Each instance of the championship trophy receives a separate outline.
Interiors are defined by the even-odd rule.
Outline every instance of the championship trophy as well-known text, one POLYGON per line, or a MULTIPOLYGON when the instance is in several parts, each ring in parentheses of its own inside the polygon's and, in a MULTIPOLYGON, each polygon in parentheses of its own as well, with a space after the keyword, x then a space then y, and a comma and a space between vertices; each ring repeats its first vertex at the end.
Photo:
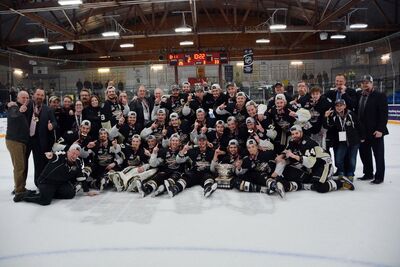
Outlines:
POLYGON ((218 186, 218 188, 223 189, 231 189, 233 186, 233 180, 232 180, 234 173, 234 165, 230 164, 219 164, 216 166, 216 170, 218 174, 218 177, 214 180, 217 182, 218 186))

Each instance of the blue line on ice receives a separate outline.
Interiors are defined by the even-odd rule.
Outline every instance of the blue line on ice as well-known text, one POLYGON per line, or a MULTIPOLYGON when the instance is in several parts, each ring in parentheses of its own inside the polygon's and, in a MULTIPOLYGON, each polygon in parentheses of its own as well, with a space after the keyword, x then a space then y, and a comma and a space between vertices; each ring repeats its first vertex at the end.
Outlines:
POLYGON ((0 255, 0 261, 4 261, 23 258, 31 257, 72 254, 87 253, 110 252, 124 252, 131 251, 129 252, 142 251, 167 251, 190 252, 226 253, 235 253, 248 254, 265 255, 294 258, 316 260, 327 261, 357 265, 379 267, 391 267, 390 265, 346 258, 342 258, 318 255, 306 254, 289 252, 279 251, 264 250, 246 249, 224 248, 191 247, 119 247, 101 248, 80 249, 60 250, 26 253, 11 255, 0 255))

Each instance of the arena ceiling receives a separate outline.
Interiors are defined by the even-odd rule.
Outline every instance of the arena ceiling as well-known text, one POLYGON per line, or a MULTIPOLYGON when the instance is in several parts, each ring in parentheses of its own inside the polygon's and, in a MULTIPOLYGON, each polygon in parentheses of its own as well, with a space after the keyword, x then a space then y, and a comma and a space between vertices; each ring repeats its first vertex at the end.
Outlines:
POLYGON ((231 60, 241 58, 245 48, 253 48, 256 59, 267 59, 282 55, 290 55, 313 51, 319 51, 362 43, 384 37, 400 30, 399 13, 400 0, 282 0, 278 1, 258 0, 230 0, 221 1, 199 0, 161 0, 109 1, 83 0, 83 4, 72 6, 62 6, 55 0, 30 1, 24 0, 3 0, 0 4, 1 45, 2 49, 22 52, 37 56, 76 60, 139 62, 165 60, 169 53, 204 51, 226 51, 231 60), (191 33, 177 33, 173 30, 183 23, 181 11, 185 11, 186 24, 193 28, 191 33), (345 34, 347 38, 340 40, 321 40, 321 33, 328 33, 329 36, 335 33, 345 34), (272 16, 276 21, 284 21, 288 27, 284 30, 269 30, 272 23, 272 16), (368 28, 355 30, 348 28, 350 21, 366 21, 368 28), (65 46, 66 43, 74 43, 74 50, 50 50, 49 45, 59 44, 65 46), (104 38, 101 33, 117 27, 120 34, 119 38, 104 38), (28 39, 37 36, 46 37, 48 42, 40 44, 29 43, 28 39), (256 44, 258 38, 269 38, 270 44, 256 44), (120 48, 121 43, 134 43, 134 48, 120 48), (180 41, 194 41, 192 46, 180 46, 180 41))

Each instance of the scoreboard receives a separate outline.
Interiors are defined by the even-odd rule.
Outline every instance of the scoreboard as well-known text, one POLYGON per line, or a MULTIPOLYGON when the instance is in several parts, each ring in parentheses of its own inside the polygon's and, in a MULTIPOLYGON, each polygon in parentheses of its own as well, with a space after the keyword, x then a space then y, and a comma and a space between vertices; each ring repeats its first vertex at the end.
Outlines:
POLYGON ((181 66, 202 65, 212 65, 227 64, 228 62, 228 58, 226 53, 216 52, 202 52, 198 53, 185 53, 169 54, 168 57, 169 65, 172 66, 181 66))

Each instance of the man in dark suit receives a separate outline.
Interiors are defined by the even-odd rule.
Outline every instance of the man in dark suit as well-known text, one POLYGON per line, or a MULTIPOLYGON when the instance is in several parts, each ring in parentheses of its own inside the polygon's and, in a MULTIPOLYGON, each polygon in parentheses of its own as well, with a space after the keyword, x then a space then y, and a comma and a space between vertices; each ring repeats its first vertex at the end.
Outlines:
POLYGON ((135 111, 137 115, 137 123, 140 127, 144 127, 147 123, 151 121, 151 113, 153 109, 154 103, 154 102, 151 98, 147 97, 146 96, 147 91, 143 85, 141 85, 138 89, 136 95, 133 99, 129 105, 130 111, 135 111))
POLYGON ((358 116, 365 129, 365 139, 360 146, 360 155, 363 165, 363 170, 364 176, 359 178, 361 180, 368 180, 375 179, 370 183, 375 184, 381 184, 384 180, 385 169, 384 154, 384 136, 389 133, 387 128, 388 116, 388 107, 386 95, 373 89, 373 78, 369 75, 364 75, 362 81, 362 91, 358 92, 357 97, 357 108, 358 116), (376 168, 375 177, 374 177, 373 172, 372 151, 374 154, 376 168))
POLYGON ((44 152, 50 152, 55 140, 54 131, 57 125, 54 113, 48 106, 44 104, 45 92, 42 88, 37 88, 34 93, 33 97, 33 101, 30 102, 27 109, 27 114, 29 126, 29 134, 30 138, 26 156, 29 158, 31 151, 32 151, 34 163, 34 180, 37 187, 38 185, 38 179, 40 175, 47 163, 47 159, 44 152))

